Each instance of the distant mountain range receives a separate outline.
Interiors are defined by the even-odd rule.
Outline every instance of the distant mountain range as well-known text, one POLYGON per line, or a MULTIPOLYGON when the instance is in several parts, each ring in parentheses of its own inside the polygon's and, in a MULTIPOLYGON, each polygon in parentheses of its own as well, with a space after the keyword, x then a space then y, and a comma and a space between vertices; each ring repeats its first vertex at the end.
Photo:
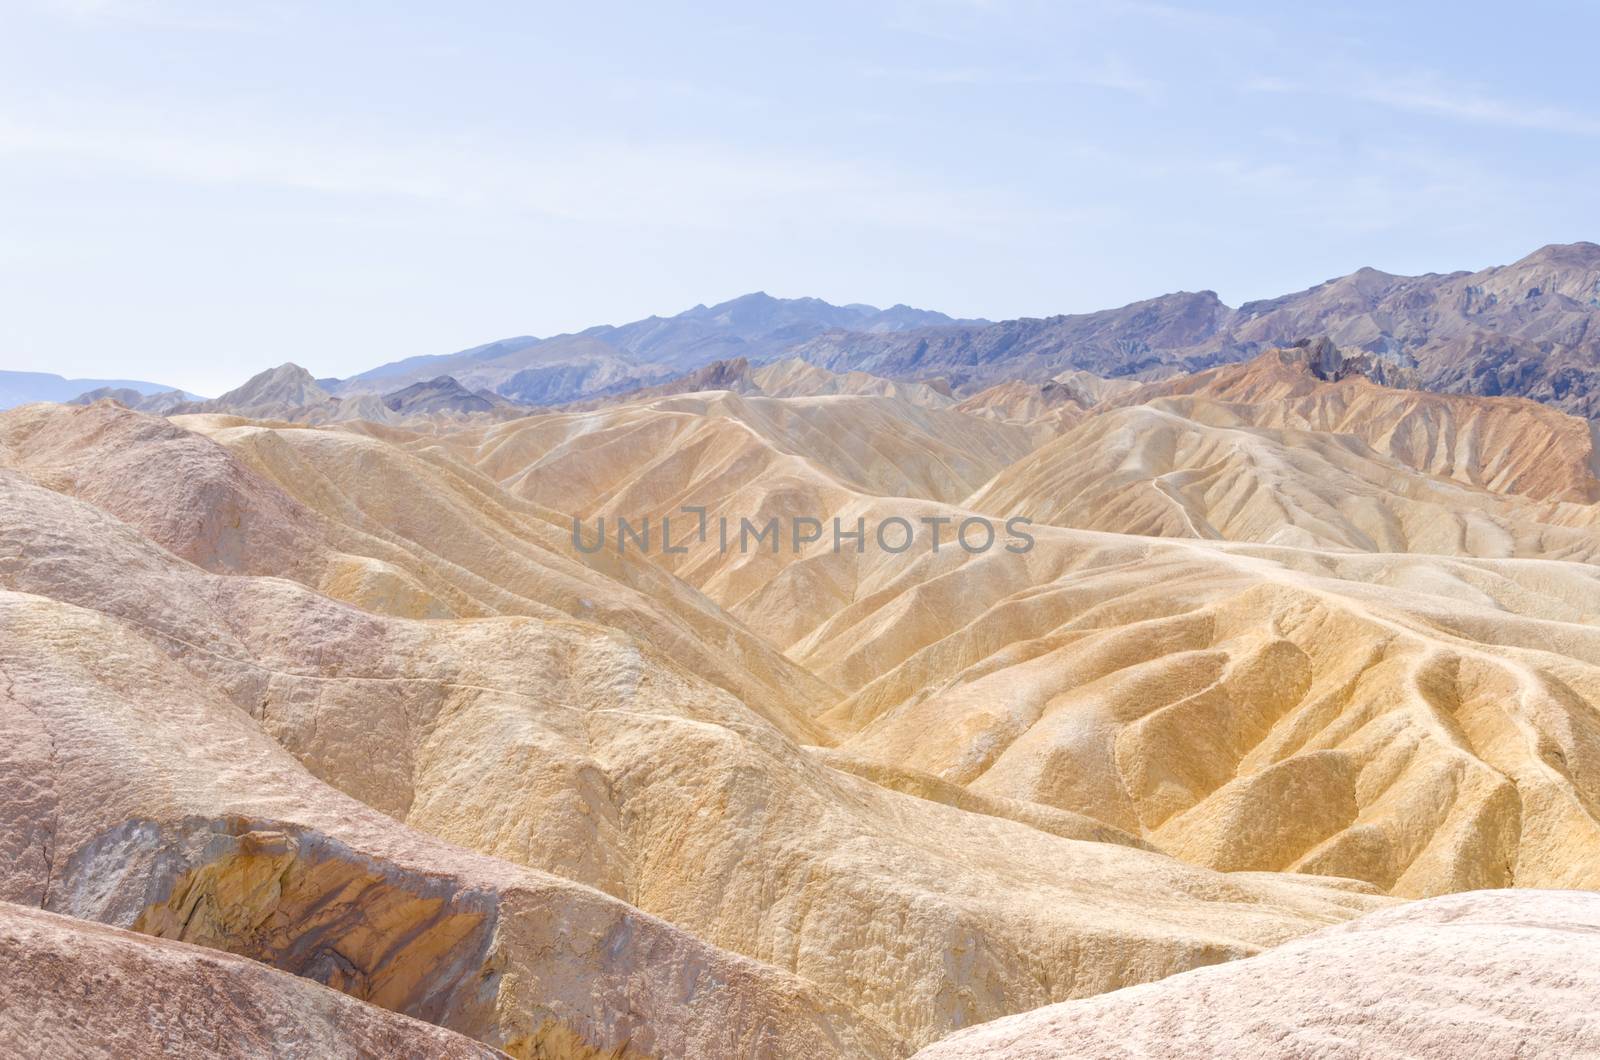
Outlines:
POLYGON ((755 363, 775 359, 788 349, 829 332, 880 336, 928 327, 983 326, 987 321, 954 319, 944 314, 900 305, 885 309, 859 304, 837 306, 815 298, 779 299, 760 291, 709 307, 702 305, 671 317, 652 317, 619 326, 606 325, 544 339, 521 335, 445 356, 428 355, 390 363, 338 383, 332 390, 338 397, 385 393, 412 383, 449 375, 469 390, 490 389, 509 400, 538 405, 554 404, 658 383, 717 361, 744 358, 755 363))
MULTIPOLYGON (((1547 246, 1510 265, 1470 272, 1400 276, 1366 268, 1296 293, 1229 308, 1211 291, 1173 293, 1101 312, 989 322, 907 307, 838 306, 813 298, 781 299, 760 292, 678 314, 544 338, 518 335, 455 353, 407 358, 343 379, 316 379, 290 364, 203 408, 282 417, 286 410, 316 409, 315 418, 384 417, 389 397, 423 385, 397 402, 409 408, 416 402, 463 415, 518 405, 548 406, 609 397, 664 385, 719 362, 743 361, 752 367, 797 357, 835 373, 862 371, 899 381, 940 381, 962 397, 1011 379, 1042 384, 1071 371, 1147 380, 1253 358, 1263 351, 1325 336, 1341 349, 1369 355, 1385 376, 1440 392, 1529 397, 1590 418, 1600 412, 1600 245, 1583 242, 1547 246)), ((154 384, 0 372, 0 408, 35 400, 68 401, 87 391, 133 390, 145 396, 168 389, 154 384)), ((175 402, 143 398, 140 407, 165 413, 175 402)))
POLYGON ((508 418, 525 414, 525 409, 490 392, 471 392, 453 378, 444 376, 408 385, 385 394, 355 394, 341 398, 328 392, 309 372, 291 362, 263 372, 217 399, 184 403, 157 409, 150 406, 151 398, 134 404, 112 394, 130 407, 170 415, 197 414, 228 414, 260 419, 313 424, 360 420, 377 423, 399 422, 421 416, 451 420, 487 415, 497 418, 508 418))
MULTIPOLYGON (((67 403, 89 391, 102 390, 108 391, 123 390, 146 396, 172 393, 176 388, 143 381, 114 379, 69 379, 56 374, 0 370, 0 410, 28 403, 44 401, 67 403)), ((196 395, 178 391, 182 400, 195 399, 196 395)))
POLYGON ((1478 271, 1406 277, 1366 268, 1297 293, 1229 308, 1212 291, 1170 294, 1109 311, 970 326, 922 328, 885 336, 832 331, 793 348, 789 354, 835 370, 847 367, 892 377, 945 376, 960 390, 1011 379, 1044 380, 1070 368, 1110 377, 1133 375, 1155 377, 1249 359, 1267 349, 1325 335, 1341 348, 1363 351, 1412 370, 1423 388, 1446 392, 1530 397, 1583 416, 1600 415, 1600 246, 1585 242, 1548 246, 1511 265, 1478 271))
POLYGON ((744 358, 754 365, 795 356, 835 372, 858 370, 902 380, 944 379, 964 395, 1010 379, 1045 382, 1068 370, 1150 379, 1250 359, 1265 350, 1325 335, 1342 349, 1363 352, 1390 364, 1426 389, 1484 395, 1524 395, 1588 417, 1600 411, 1600 245, 1583 242, 1545 247, 1513 264, 1471 272, 1401 276, 1367 268, 1290 295, 1229 307, 1212 291, 1173 293, 1100 312, 1003 321, 953 320, 944 314, 905 307, 835 306, 817 299, 780 299, 759 293, 678 314, 543 339, 510 338, 447 356, 420 357, 388 364, 329 387, 336 396, 379 393, 447 374, 471 391, 488 390, 515 402, 548 406, 661 384, 712 363, 744 358))

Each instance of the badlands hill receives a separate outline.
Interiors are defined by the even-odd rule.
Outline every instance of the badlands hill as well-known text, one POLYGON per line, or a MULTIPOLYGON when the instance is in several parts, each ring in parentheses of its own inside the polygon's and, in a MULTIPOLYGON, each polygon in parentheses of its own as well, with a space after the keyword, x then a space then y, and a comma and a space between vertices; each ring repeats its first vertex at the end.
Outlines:
POLYGON ((189 421, 209 438, 103 404, 74 410, 35 406, 7 425, 2 569, 8 594, 3 655, 16 732, 5 818, 19 823, 5 898, 255 957, 526 1056, 565 1042, 677 1055, 748 1055, 761 1040, 774 1055, 895 1056, 967 1023, 1257 950, 1381 904, 1373 889, 1306 877, 1227 876, 1165 857, 1078 816, 977 799, 981 811, 910 795, 827 765, 807 748, 831 740, 812 717, 831 701, 825 684, 772 653, 709 600, 662 575, 661 649, 650 647, 651 606, 615 578, 527 542, 464 539, 467 527, 522 524, 534 510, 451 460, 340 431, 189 421), (415 597, 349 580, 342 603, 305 584, 361 557, 399 579, 411 549, 426 549, 464 607, 480 591, 495 609, 469 619, 415 621, 415 597), (192 489, 188 506, 230 498, 227 517, 172 522, 164 495, 178 481, 192 489), (95 458, 93 438, 151 471, 137 487, 95 458), (567 617, 555 575, 514 575, 516 562, 556 566, 576 587, 567 617), (241 548, 234 534, 296 534, 292 549, 241 548), (953 938, 973 956, 965 970, 947 965, 953 938), (531 596, 491 589, 480 564, 531 596), (240 562, 279 565, 275 578, 243 572, 240 562))
POLYGON ((1123 395, 1011 466, 967 500, 970 507, 997 514, 1024 514, 1038 522, 1131 533, 1380 551, 1539 558, 1590 557, 1594 545, 1592 504, 1600 495, 1592 425, 1530 401, 1476 399, 1386 388, 1356 373, 1328 383, 1307 349, 1270 351, 1254 361, 1151 385, 1123 395))
MULTIPOLYGON (((654 390, 518 418, 455 419, 460 393, 443 381, 411 393, 445 407, 403 419, 262 419, 214 408, 161 418, 112 403, 25 406, 0 416, 0 903, 0 947, 51 956, 0 985, 8 1013, 103 964, 231 999, 192 1031, 338 1051, 496 1049, 514 1057, 904 1057, 944 1039, 945 1055, 1046 1055, 1061 1042, 1159 1036, 1188 1056, 1290 1023, 1323 1040, 1443 1056, 1462 1038, 1455 1009, 1498 1013, 1494 1034, 1537 1022, 1550 1049, 1588 1041, 1568 1017, 1572 936, 1549 925, 1593 913, 1533 889, 1600 888, 1600 592, 1589 425, 1536 403, 1380 387, 1362 356, 1317 344, 1142 387, 1071 374, 970 396, 792 361, 723 364, 692 390, 654 390), (831 536, 746 548, 691 534, 687 506, 708 518, 912 525, 915 548, 837 547, 831 536), (617 521, 669 518, 682 551, 618 546, 617 521), (1021 515, 1032 546, 970 548, 977 537, 1021 515), (1294 1000, 1333 983, 1315 1023, 1294 1000), (1392 1003, 1372 1028, 1356 1013, 1374 995, 1392 1003)), ((345 402, 302 373, 279 371, 232 400, 345 402)), ((156 992, 135 983, 63 1005, 87 1029, 156 992)), ((26 1015, 0 1022, 0 1041, 49 1044, 26 1015)), ((162 1029, 128 1019, 130 1049, 162 1029)))
POLYGON ((781 398, 851 394, 901 398, 914 404, 941 409, 957 402, 944 380, 899 382, 860 371, 834 373, 794 357, 757 367, 743 357, 712 363, 664 383, 561 406, 561 411, 576 412, 682 394, 716 391, 781 398))

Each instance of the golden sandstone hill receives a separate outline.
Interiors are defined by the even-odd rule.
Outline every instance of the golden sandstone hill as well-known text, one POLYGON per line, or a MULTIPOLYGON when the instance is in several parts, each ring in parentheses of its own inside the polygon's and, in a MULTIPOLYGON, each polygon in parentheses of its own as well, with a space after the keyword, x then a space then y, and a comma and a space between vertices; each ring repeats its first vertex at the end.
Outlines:
POLYGON ((723 390, 661 391, 510 420, 282 424, 215 411, 161 418, 108 403, 28 406, 0 414, 0 697, 0 961, 9 962, 0 1043, 47 1042, 32 999, 82 989, 74 1024, 135 1054, 215 1035, 288 1053, 502 1051, 513 1056, 902 1057, 949 1037, 929 1055, 1055 1055, 1061 1041, 1165 1040, 1175 1056, 1205 1052, 1234 1029, 1295 1023, 1297 994, 1340 982, 1327 1055, 1454 1055, 1460 1028, 1425 1029, 1432 966, 1464 947, 1456 1000, 1547 1028, 1546 1052, 1587 1041, 1565 1021, 1572 934, 1549 927, 1562 899, 1518 888, 1600 888, 1600 594, 1593 439, 1587 423, 1523 401, 1439 396, 1378 385, 1321 348, 1138 387, 1073 376, 963 396, 788 362, 718 373, 723 390), (155 994, 228 997, 202 1024, 116 1022, 155 994), (1415 937, 1434 917, 1463 927, 1437 946, 1415 937), (1403 902, 1491 888, 1457 906, 1403 902))

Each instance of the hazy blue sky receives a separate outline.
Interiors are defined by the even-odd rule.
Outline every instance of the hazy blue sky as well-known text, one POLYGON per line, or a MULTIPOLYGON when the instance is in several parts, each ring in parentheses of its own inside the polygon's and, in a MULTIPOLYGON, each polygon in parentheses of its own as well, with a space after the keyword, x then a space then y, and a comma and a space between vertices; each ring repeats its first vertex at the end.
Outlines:
POLYGON ((0 368, 144 377, 214 394, 283 359, 335 376, 409 354, 446 352, 510 334, 545 334, 683 309, 757 289, 999 318, 1101 308, 1172 290, 1214 288, 1230 304, 1298 289, 1365 264, 1407 273, 1509 262, 1545 242, 1600 238, 1600 90, 1594 72, 1597 5, 1583 2, 1301 4, 932 0, 874 3, 231 3, 224 0, 0 0, 0 368))

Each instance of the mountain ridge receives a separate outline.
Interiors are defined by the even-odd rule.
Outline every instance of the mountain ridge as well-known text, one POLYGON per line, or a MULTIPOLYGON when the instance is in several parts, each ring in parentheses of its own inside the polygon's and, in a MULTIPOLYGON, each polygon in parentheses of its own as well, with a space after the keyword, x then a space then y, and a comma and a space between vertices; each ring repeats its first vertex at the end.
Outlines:
POLYGON ((1600 244, 1548 244, 1510 264, 1478 270, 1403 276, 1366 267, 1303 290, 1228 308, 1212 291, 1170 293, 1110 310, 1043 318, 1024 318, 966 330, 931 328, 887 337, 829 333, 790 352, 829 368, 848 365, 887 375, 947 373, 959 388, 972 390, 1013 378, 1040 382, 1069 367, 1111 377, 1179 374, 1245 360, 1265 351, 1325 334, 1339 347, 1393 361, 1397 367, 1413 370, 1425 389, 1482 396, 1526 396, 1587 417, 1600 410, 1600 244))
POLYGON ((942 313, 897 304, 885 310, 858 302, 837 306, 815 297, 778 298, 760 290, 709 306, 702 303, 672 316, 654 315, 619 325, 601 325, 540 339, 526 336, 500 340, 446 355, 429 355, 392 362, 345 379, 334 389, 337 397, 351 397, 450 374, 469 389, 491 389, 505 398, 532 404, 558 404, 661 383, 714 362, 741 358, 759 362, 827 330, 847 326, 864 334, 880 334, 933 324, 988 323, 956 320, 942 313))
MULTIPOLYGON (((1429 390, 1483 396, 1525 396, 1586 417, 1600 415, 1600 246, 1581 241, 1543 246, 1507 265, 1406 276, 1367 266, 1298 291, 1229 307, 1214 290, 1177 291, 1097 311, 995 321, 958 319, 899 303, 884 310, 857 302, 838 306, 814 297, 778 298, 761 291, 675 313, 546 337, 512 336, 447 354, 427 354, 386 363, 342 380, 307 378, 296 383, 339 399, 377 396, 447 376, 467 390, 534 407, 562 405, 671 384, 714 363, 746 360, 752 367, 796 357, 838 374, 860 371, 902 382, 945 378, 962 399, 1006 381, 1046 384, 1065 371, 1085 371, 1103 378, 1156 379, 1251 359, 1263 352, 1325 336, 1348 355, 1366 355, 1429 390)), ((30 400, 68 400, 95 389, 129 388, 148 395, 172 388, 118 380, 65 380, 37 373, 0 373, 0 408, 30 400)), ((232 393, 218 403, 238 406, 232 393)))

